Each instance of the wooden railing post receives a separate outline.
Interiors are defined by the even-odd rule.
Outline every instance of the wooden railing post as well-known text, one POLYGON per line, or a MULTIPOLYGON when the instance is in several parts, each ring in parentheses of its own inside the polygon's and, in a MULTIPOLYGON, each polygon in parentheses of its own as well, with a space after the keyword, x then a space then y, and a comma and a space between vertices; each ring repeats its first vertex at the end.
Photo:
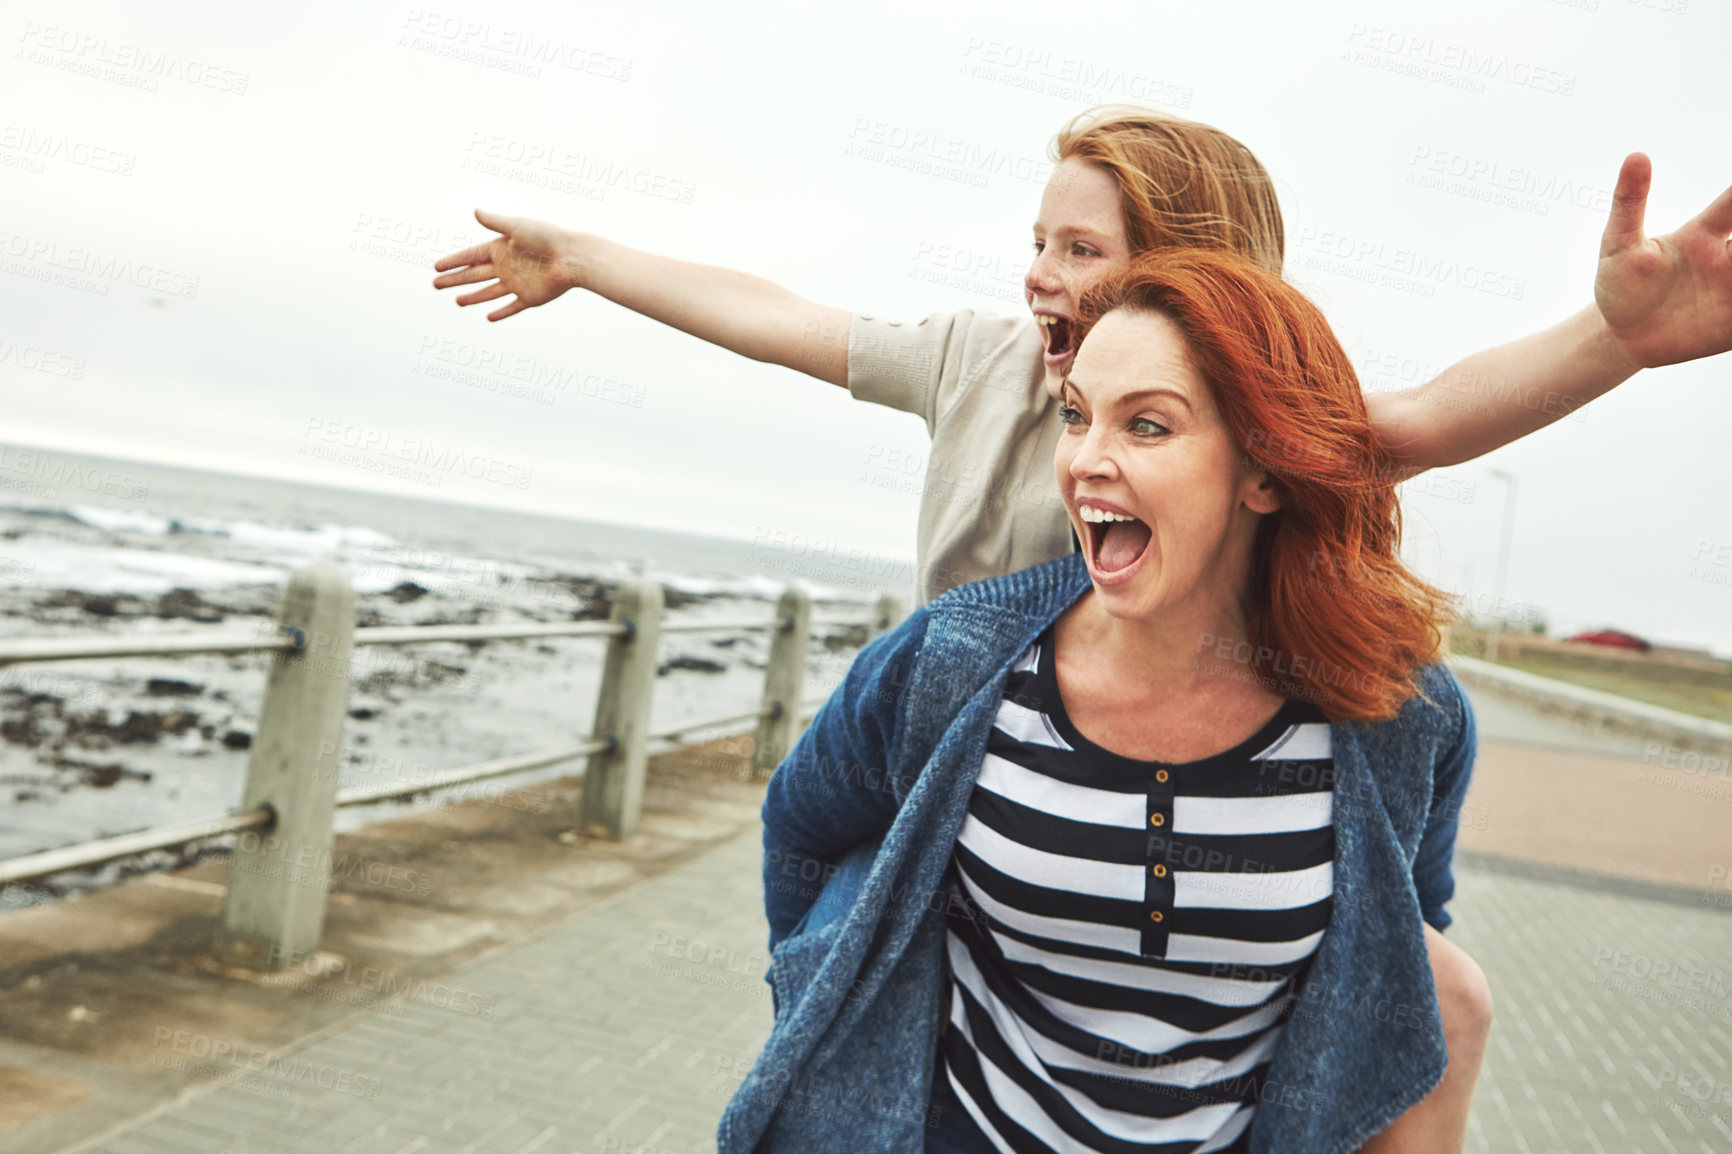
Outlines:
POLYGON ((665 599, 659 584, 640 579, 623 582, 616 590, 609 620, 629 624, 629 632, 609 640, 596 707, 593 736, 610 740, 610 749, 590 756, 582 784, 579 826, 585 836, 619 840, 634 834, 642 808, 650 707, 656 676, 658 644, 665 599))
POLYGON ((774 712, 760 720, 754 741, 751 777, 760 781, 771 773, 791 749, 796 729, 811 631, 811 604, 806 592, 790 586, 780 597, 776 611, 777 627, 773 635, 762 704, 774 712))
POLYGON ((902 620, 902 610, 900 600, 892 594, 884 593, 878 598, 875 606, 874 621, 872 636, 887 632, 896 627, 902 620))
POLYGON ((355 599, 347 573, 328 560, 293 572, 279 611, 278 630, 298 638, 298 648, 274 654, 251 748, 242 812, 268 805, 276 814, 272 826, 239 834, 230 865, 214 950, 231 964, 267 971, 282 970, 317 949, 322 932, 331 866, 332 818, 347 710, 355 599))

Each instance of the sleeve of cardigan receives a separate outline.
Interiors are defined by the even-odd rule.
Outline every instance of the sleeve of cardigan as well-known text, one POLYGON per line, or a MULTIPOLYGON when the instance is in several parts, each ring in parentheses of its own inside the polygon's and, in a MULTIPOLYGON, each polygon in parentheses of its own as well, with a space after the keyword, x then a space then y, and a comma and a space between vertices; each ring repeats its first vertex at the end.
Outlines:
POLYGON ((1453 676, 1444 672, 1445 684, 1459 718, 1455 739, 1446 744, 1444 753, 1434 771, 1432 798, 1425 829, 1414 864, 1414 877, 1424 920, 1442 933, 1454 921, 1444 906, 1454 896, 1455 886, 1452 869, 1456 838, 1477 747, 1476 725, 1471 705, 1453 676))
POLYGON ((924 638, 928 612, 920 606, 896 628, 871 640, 857 655, 840 686, 829 697, 770 779, 762 808, 763 826, 765 906, 772 949, 796 929, 847 852, 889 830, 899 807, 890 776, 897 761, 897 720, 901 714, 913 661, 924 638))

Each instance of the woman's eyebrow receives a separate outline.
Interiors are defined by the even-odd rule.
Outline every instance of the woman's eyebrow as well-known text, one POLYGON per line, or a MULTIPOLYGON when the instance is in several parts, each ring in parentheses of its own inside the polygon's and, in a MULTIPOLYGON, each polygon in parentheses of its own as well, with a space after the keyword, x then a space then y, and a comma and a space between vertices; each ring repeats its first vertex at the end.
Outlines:
MULTIPOLYGON (((1175 389, 1163 387, 1154 387, 1130 392, 1119 398, 1117 403, 1126 404, 1144 397, 1159 395, 1169 396, 1177 400, 1189 411, 1192 407, 1190 399, 1183 393, 1175 389)), ((1068 375, 1062 381, 1061 394, 1068 395, 1074 388, 1074 376, 1068 375)), ((1077 396, 1081 397, 1081 390, 1076 388, 1077 396)))
POLYGON ((1187 409, 1191 408, 1191 403, 1188 397, 1180 391, 1169 388, 1159 387, 1139 390, 1126 394, 1120 399, 1123 404, 1146 396, 1163 395, 1172 397, 1184 405, 1187 409))

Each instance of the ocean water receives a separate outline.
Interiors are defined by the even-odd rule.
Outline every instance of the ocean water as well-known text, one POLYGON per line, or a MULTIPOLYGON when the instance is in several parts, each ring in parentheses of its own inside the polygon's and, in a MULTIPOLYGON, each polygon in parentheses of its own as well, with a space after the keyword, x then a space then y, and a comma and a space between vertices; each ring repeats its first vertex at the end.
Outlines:
MULTIPOLYGON (((730 592, 773 597, 789 582, 803 584, 815 597, 868 601, 881 588, 909 602, 912 567, 903 565, 876 578, 815 558, 793 558, 741 541, 93 456, 0 443, 0 515, 7 530, 61 518, 141 537, 178 538, 173 552, 181 558, 151 580, 156 563, 137 559, 113 573, 103 564, 49 573, 81 589, 160 586, 165 578, 193 587, 263 575, 207 562, 294 563, 319 557, 399 562, 404 569, 425 568, 433 577, 469 562, 501 566, 507 573, 536 569, 617 579, 645 575, 693 592, 730 592), (223 542, 228 548, 195 548, 200 537, 223 542)), ((21 563, 23 549, 0 542, 0 559, 21 563)), ((103 554, 95 561, 121 561, 103 554)))

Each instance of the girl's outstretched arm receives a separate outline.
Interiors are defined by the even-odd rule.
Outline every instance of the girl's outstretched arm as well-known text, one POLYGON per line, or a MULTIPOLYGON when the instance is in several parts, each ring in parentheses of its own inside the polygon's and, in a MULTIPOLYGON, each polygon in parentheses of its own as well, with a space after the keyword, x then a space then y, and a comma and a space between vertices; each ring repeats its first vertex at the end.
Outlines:
POLYGON ((487 316, 493 322, 553 300, 571 288, 584 288, 645 316, 752 359, 794 369, 846 388, 850 312, 816 304, 762 278, 723 268, 680 261, 637 251, 599 236, 562 229, 542 221, 475 210, 478 222, 501 235, 437 261, 434 287, 442 289, 479 283, 482 287, 455 298, 461 307, 511 296, 515 298, 487 316))
POLYGON ((1398 479, 1432 468, 1467 461, 1544 427, 1615 387, 1639 370, 1714 355, 1732 348, 1732 188, 1677 231, 1654 239, 1643 237, 1643 216, 1652 174, 1651 161, 1642 153, 1627 156, 1620 171, 1608 224, 1603 235, 1595 289, 1596 303, 1549 329, 1468 357, 1417 389, 1369 394, 1366 402, 1379 437, 1399 465, 1398 479))

